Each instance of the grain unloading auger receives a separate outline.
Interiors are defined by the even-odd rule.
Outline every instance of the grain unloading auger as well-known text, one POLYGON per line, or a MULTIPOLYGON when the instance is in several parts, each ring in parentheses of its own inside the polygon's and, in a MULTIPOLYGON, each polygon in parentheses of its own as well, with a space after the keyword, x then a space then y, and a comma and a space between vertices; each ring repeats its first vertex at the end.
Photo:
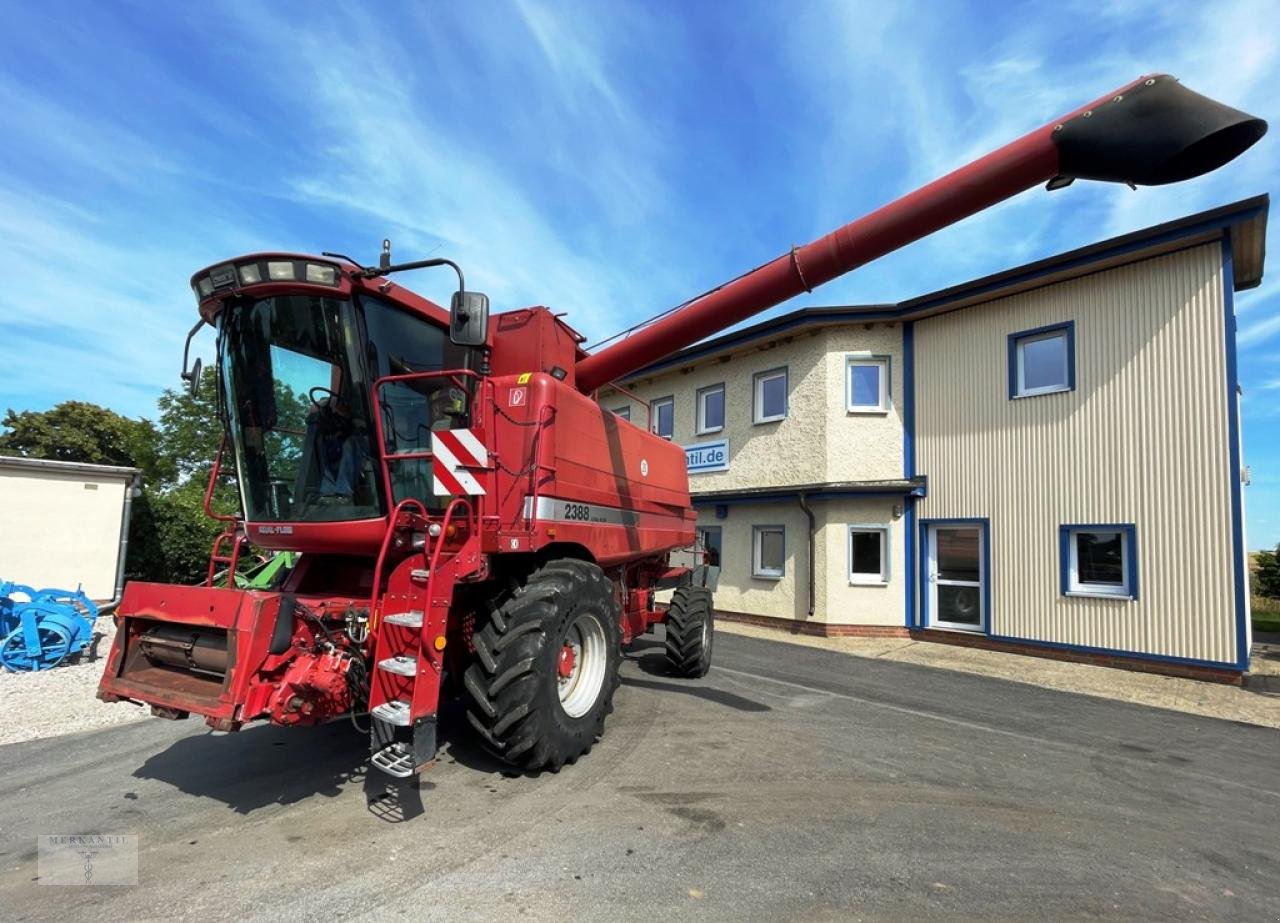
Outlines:
POLYGON ((491 751, 519 767, 556 769, 586 752, 602 732, 618 681, 621 646, 657 622, 666 622, 669 665, 681 676, 701 677, 711 665, 712 603, 699 568, 675 566, 668 555, 693 543, 695 524, 682 449, 601 409, 592 396, 600 388, 672 352, 1041 182, 1056 189, 1078 178, 1151 185, 1185 180, 1225 165, 1264 135, 1266 124, 1155 75, 1131 83, 808 245, 797 247, 589 356, 576 332, 543 306, 489 316, 486 296, 467 291, 459 267, 441 258, 394 266, 387 247, 376 269, 337 255, 254 254, 208 267, 192 278, 202 320, 217 329, 220 397, 241 496, 244 533, 258 546, 303 553, 280 588, 268 591, 131 583, 118 610, 119 630, 99 692, 101 699, 142 701, 167 718, 201 714, 215 728, 233 730, 254 719, 301 726, 368 712, 373 765, 394 775, 408 776, 434 758, 437 706, 444 689, 465 697, 468 722, 491 751), (389 280, 398 271, 444 265, 457 270, 459 285, 448 312, 389 280), (674 589, 669 607, 655 606, 654 593, 674 589))

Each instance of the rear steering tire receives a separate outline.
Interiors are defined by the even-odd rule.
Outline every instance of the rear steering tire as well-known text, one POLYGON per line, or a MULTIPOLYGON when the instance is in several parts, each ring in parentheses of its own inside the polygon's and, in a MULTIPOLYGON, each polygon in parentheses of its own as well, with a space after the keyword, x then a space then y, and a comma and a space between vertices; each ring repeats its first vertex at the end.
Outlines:
POLYGON ((690 678, 700 678, 710 670, 714 631, 714 621, 711 591, 702 587, 682 587, 675 590, 667 611, 665 648, 668 665, 675 675, 690 678))
POLYGON ((562 558, 540 566, 491 610, 487 620, 472 636, 476 657, 464 673, 468 720, 491 753, 523 770, 558 769, 589 751, 602 734, 605 717, 612 711, 621 657, 620 612, 612 583, 594 563, 562 558))

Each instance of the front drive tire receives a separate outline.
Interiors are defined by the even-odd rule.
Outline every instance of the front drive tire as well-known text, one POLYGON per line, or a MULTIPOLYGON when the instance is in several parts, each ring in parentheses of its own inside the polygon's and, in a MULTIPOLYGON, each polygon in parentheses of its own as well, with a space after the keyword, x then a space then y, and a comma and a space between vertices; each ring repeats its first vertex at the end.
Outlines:
POLYGON ((620 612, 612 583, 594 563, 562 558, 544 564, 501 600, 472 638, 477 656, 464 673, 468 719, 489 751, 522 770, 558 769, 589 751, 602 734, 605 718, 613 710, 613 697, 619 683, 621 652, 620 612))
POLYGON ((710 668, 714 634, 714 622, 711 591, 702 587, 681 587, 675 590, 667 611, 666 628, 666 657, 670 669, 675 675, 688 678, 698 678, 706 675, 710 668))

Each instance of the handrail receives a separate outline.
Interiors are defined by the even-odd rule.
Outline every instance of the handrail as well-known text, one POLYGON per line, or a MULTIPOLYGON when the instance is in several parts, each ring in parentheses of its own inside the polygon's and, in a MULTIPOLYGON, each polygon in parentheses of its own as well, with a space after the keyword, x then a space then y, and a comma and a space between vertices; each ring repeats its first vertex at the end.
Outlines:
POLYGON ((217 521, 239 523, 240 519, 238 515, 221 514, 213 512, 211 505, 213 495, 220 472, 222 462, 228 438, 226 432, 224 431, 217 451, 203 498, 203 510, 208 517, 217 521))
POLYGON ((434 453, 429 450, 400 453, 387 453, 386 430, 383 417, 383 406, 379 396, 380 390, 384 384, 431 378, 447 378, 461 388, 463 384, 460 378, 473 378, 479 381, 482 377, 477 372, 467 369, 454 369, 405 373, 385 376, 375 380, 372 387, 372 393, 374 408, 374 424, 380 465, 389 498, 392 483, 390 465, 391 461, 398 461, 434 458, 434 453))
POLYGON ((415 498, 406 498, 397 504, 392 513, 380 549, 375 568, 371 595, 369 616, 370 636, 376 631, 379 618, 378 607, 381 595, 382 576, 387 556, 402 513, 410 506, 416 507, 423 519, 429 518, 425 505, 415 498))

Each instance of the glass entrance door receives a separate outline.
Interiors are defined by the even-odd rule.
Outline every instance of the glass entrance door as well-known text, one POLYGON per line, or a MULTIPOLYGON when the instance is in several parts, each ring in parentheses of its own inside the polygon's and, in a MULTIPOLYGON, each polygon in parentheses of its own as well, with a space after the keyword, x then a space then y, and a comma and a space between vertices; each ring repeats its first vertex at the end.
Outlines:
POLYGON ((975 525, 936 524, 928 526, 928 621, 930 626, 975 631, 983 630, 986 618, 985 607, 984 537, 982 529, 975 525))

